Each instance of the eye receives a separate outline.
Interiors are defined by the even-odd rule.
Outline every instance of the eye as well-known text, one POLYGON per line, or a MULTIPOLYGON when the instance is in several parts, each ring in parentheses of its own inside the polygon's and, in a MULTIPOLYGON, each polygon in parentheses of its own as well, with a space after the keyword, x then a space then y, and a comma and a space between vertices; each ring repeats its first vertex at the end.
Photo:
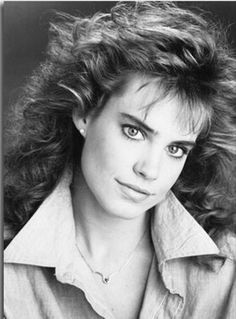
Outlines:
POLYGON ((138 140, 144 140, 144 133, 138 128, 134 126, 126 125, 124 126, 123 127, 123 131, 126 136, 131 139, 138 140))
POLYGON ((171 145, 169 146, 168 147, 168 151, 170 155, 170 156, 181 159, 186 153, 187 155, 187 149, 186 149, 182 147, 180 147, 176 145, 171 145))

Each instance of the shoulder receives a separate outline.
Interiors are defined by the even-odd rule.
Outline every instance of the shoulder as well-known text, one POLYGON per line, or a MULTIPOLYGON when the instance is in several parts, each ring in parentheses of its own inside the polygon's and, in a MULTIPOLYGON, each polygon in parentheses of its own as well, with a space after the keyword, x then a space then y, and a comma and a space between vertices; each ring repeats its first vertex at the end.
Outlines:
POLYGON ((53 273, 55 269, 42 267, 31 265, 20 264, 14 263, 4 263, 3 272, 4 270, 4 288, 5 292, 11 292, 13 289, 15 292, 29 289, 38 285, 38 283, 42 284, 46 284, 53 273))
MULTIPOLYGON (((232 273, 231 274, 231 280, 234 276, 236 280, 236 234, 232 232, 228 231, 220 232, 216 237, 212 238, 219 250, 219 253, 216 255, 208 255, 198 256, 196 260, 199 266, 207 266, 207 269, 213 270, 214 273, 219 275, 219 279, 226 269, 228 274, 232 273)), ((226 278, 222 278, 223 281, 226 281, 226 278)))
POLYGON ((7 318, 31 318, 33 313, 33 318, 42 318, 43 312, 42 314, 43 308, 39 307, 42 301, 49 300, 50 296, 51 298, 50 285, 51 281, 54 276, 50 275, 49 269, 44 268, 32 265, 19 264, 13 263, 4 263, 4 283, 3 287, 4 291, 4 312, 7 318))

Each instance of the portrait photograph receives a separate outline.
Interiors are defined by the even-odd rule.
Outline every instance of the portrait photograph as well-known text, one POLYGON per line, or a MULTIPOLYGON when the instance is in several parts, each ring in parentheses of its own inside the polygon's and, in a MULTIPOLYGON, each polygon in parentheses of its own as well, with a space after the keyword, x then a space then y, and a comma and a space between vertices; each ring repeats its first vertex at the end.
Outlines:
POLYGON ((3 319, 236 319, 236 1, 139 1, 4 1, 2 5, 2 86, 3 219, 3 319))

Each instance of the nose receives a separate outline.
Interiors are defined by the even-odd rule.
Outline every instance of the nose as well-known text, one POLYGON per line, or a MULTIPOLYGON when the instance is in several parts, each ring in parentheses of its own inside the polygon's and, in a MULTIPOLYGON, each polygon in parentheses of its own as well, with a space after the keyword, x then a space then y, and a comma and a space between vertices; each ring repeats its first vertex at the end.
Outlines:
POLYGON ((158 150, 153 150, 145 152, 135 164, 134 164, 133 169, 134 173, 138 176, 141 177, 146 180, 153 181, 157 179, 159 175, 161 168, 162 157, 162 153, 160 149, 158 150))

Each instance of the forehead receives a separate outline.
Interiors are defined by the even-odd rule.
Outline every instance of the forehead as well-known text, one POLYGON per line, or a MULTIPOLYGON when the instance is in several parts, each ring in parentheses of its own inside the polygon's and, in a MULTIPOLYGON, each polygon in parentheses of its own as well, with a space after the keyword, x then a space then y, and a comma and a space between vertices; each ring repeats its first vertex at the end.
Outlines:
POLYGON ((112 96, 112 104, 115 104, 117 108, 138 114, 141 119, 146 122, 155 124, 156 118, 161 116, 162 121, 171 121, 175 128, 186 135, 191 133, 198 134, 205 122, 205 113, 202 111, 203 107, 199 104, 198 106, 192 107, 172 90, 167 91, 161 84, 160 79, 149 76, 134 74, 127 79, 122 90, 112 96))

